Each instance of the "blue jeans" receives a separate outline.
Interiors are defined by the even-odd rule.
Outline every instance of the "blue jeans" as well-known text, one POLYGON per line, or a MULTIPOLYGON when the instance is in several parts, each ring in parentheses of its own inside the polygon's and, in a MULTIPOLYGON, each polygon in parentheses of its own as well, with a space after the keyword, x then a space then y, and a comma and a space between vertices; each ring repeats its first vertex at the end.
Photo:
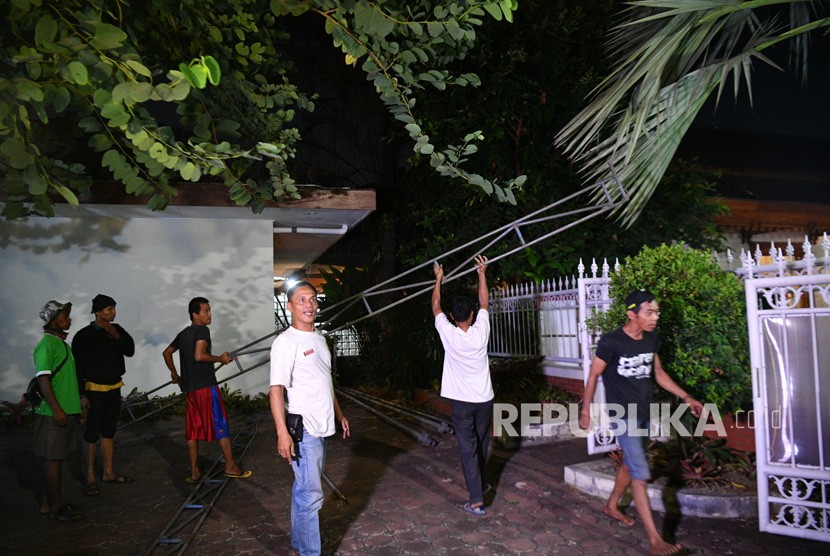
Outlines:
POLYGON ((475 505, 483 502, 484 480, 484 474, 490 437, 490 429, 493 417, 493 400, 477 403, 452 400, 452 421, 457 442, 470 504, 475 505))
POLYGON ((323 504, 324 497, 322 487, 322 474, 325 462, 325 437, 313 437, 306 432, 298 449, 299 461, 291 462, 295 477, 292 491, 291 510, 291 545, 303 556, 320 555, 322 547, 319 522, 319 511, 323 504))
MULTIPOLYGON (((638 480, 649 481, 651 477, 647 456, 647 450, 646 443, 648 439, 648 435, 630 435, 628 429, 622 433, 615 433, 617 441, 623 453, 623 464, 628 470, 631 479, 638 480)), ((636 421, 638 430, 648 430, 648 421, 636 421)))

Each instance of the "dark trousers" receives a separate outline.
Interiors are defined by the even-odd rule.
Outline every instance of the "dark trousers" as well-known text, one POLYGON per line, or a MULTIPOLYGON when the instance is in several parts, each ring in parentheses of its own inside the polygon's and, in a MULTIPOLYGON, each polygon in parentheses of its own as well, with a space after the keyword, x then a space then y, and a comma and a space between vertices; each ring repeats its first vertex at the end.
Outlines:
POLYGON ((493 413, 493 400, 479 403, 475 403, 452 400, 452 421, 457 442, 470 504, 477 504, 483 502, 484 480, 484 473, 488 451, 493 413))

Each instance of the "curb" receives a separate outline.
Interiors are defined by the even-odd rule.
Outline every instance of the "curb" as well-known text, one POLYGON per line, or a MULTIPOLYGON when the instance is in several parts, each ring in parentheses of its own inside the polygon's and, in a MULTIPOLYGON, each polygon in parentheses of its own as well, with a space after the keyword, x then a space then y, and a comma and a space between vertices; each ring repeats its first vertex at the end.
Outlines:
MULTIPOLYGON (((665 513, 707 518, 737 518, 758 517, 757 495, 725 494, 709 494, 687 489, 676 489, 659 485, 648 484, 648 496, 653 510, 665 513)), ((568 466, 564 470, 565 482, 581 491, 591 495, 605 497, 609 496, 614 484, 614 474, 612 465, 606 458, 568 466)))

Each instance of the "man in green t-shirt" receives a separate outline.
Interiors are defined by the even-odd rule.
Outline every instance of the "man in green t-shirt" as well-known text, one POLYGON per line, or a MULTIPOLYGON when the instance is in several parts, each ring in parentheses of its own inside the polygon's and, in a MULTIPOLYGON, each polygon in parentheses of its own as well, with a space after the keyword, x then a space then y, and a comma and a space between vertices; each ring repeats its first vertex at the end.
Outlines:
POLYGON ((39 315, 45 324, 43 328, 44 334, 34 351, 35 372, 43 398, 35 410, 35 447, 37 455, 45 459, 45 473, 47 492, 40 509, 41 513, 60 521, 77 521, 84 517, 70 505, 63 504, 61 496, 61 467, 71 444, 79 439, 78 428, 86 417, 86 402, 81 399, 74 361, 70 347, 65 341, 71 322, 71 303, 62 303, 52 300, 44 306, 39 315))

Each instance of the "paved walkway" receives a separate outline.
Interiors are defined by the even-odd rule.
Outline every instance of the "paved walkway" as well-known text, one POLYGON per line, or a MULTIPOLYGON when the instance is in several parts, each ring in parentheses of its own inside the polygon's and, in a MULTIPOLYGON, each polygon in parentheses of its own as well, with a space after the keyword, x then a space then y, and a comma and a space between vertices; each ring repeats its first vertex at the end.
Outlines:
MULTIPOLYGON (((339 437, 329 443, 327 474, 348 499, 348 504, 338 500, 329 491, 321 515, 325 554, 358 555, 542 555, 648 554, 642 527, 624 528, 598 512, 601 502, 563 483, 563 466, 587 460, 583 441, 571 440, 548 444, 531 444, 512 451, 497 450, 491 462, 496 490, 484 518, 471 517, 459 507, 466 499, 453 436, 438 436, 438 447, 425 447, 357 407, 344 402, 355 436, 343 442, 339 437)), ((128 555, 144 553, 184 501, 191 488, 184 480, 188 472, 182 418, 131 425, 116 436, 118 470, 135 478, 135 483, 127 485, 102 484, 99 497, 84 497, 79 483, 67 472, 65 476, 65 501, 76 503, 87 519, 74 523, 59 523, 39 516, 36 495, 41 473, 31 454, 31 424, 0 431, 1 460, 0 479, 4 502, 0 507, 0 554, 85 555, 128 555)), ((289 554, 289 504, 292 475, 288 464, 276 458, 274 427, 269 414, 261 413, 257 435, 241 463, 255 472, 251 479, 230 482, 190 545, 187 554, 224 555, 255 554, 289 554)), ((823 543, 759 533, 755 521, 687 518, 675 525, 676 538, 694 554, 827 554, 829 546, 823 543)), ((215 445, 203 445, 202 453, 207 461, 219 455, 215 445)), ((232 431, 239 428, 242 418, 232 419, 232 431)))

